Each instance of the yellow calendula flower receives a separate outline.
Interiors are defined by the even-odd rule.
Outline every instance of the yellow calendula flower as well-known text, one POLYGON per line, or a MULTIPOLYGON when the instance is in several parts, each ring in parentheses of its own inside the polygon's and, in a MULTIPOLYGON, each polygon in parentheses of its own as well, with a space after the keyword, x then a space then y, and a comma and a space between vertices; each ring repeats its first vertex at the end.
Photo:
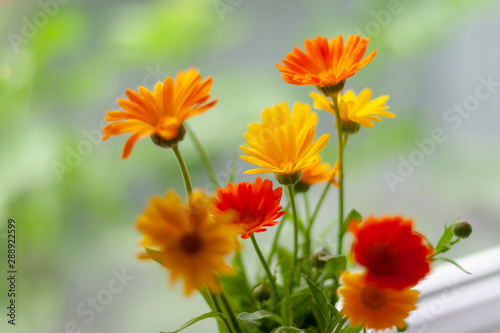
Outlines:
POLYGON ((231 273, 233 269, 225 263, 225 256, 239 249, 237 238, 239 230, 230 224, 230 215, 226 221, 221 220, 215 221, 208 212, 213 201, 200 191, 194 191, 189 197, 189 204, 185 205, 174 192, 168 192, 165 198, 158 197, 151 199, 150 204, 143 215, 138 218, 137 227, 144 236, 141 245, 147 248, 147 252, 139 255, 140 259, 153 259, 169 269, 172 283, 180 277, 184 280, 184 290, 186 295, 190 295, 194 290, 207 286, 211 291, 216 292, 220 290, 218 275, 231 273))
MULTIPOLYGON (((385 117, 394 118, 395 116, 392 112, 385 111, 390 107, 385 104, 390 96, 381 96, 373 100, 369 100, 372 96, 372 91, 368 88, 364 90, 357 96, 351 91, 346 91, 343 95, 339 94, 338 97, 338 104, 343 127, 349 134, 355 132, 359 129, 359 125, 368 128, 372 127, 374 125, 374 121, 381 121, 381 116, 385 117)), ((335 115, 335 110, 331 100, 322 95, 312 92, 310 94, 314 102, 314 108, 327 111, 335 115)))
POLYGON ((342 282, 344 286, 338 290, 343 299, 343 306, 341 313, 349 318, 352 326, 362 325, 368 329, 382 330, 394 327, 401 328, 407 327, 404 320, 408 317, 410 311, 416 309, 416 302, 418 298, 419 292, 409 289, 398 290, 392 289, 379 288, 376 284, 368 282, 365 274, 354 274, 344 271, 341 275, 342 282))
POLYGON ((295 186, 296 191, 299 192, 307 191, 310 186, 322 182, 326 182, 330 181, 333 185, 338 187, 337 178, 339 170, 337 162, 332 168, 329 163, 321 163, 321 157, 317 156, 317 158, 314 162, 307 166, 301 169, 301 176, 299 182, 295 186))
POLYGON ((257 174, 271 172, 283 176, 300 176, 300 170, 314 163, 317 159, 316 155, 325 147, 331 135, 324 134, 314 142, 316 132, 315 128, 319 117, 312 111, 310 105, 295 103, 291 115, 288 105, 284 102, 279 105, 264 110, 262 114, 262 123, 253 123, 248 127, 249 131, 244 134, 248 146, 239 146, 246 155, 239 156, 245 161, 256 165, 261 168, 246 171, 247 174, 257 174))

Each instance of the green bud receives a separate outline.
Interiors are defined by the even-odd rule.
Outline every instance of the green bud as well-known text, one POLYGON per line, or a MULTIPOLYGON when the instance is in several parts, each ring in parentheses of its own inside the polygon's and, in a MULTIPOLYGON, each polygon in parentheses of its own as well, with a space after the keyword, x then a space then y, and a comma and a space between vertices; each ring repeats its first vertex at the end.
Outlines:
POLYGON ((315 253, 311 256, 311 260, 314 267, 318 269, 323 269, 326 264, 329 255, 327 252, 323 251, 320 251, 315 253))
POLYGON ((468 222, 464 221, 463 221, 456 223, 453 230, 454 235, 459 238, 463 238, 463 239, 467 238, 471 235, 472 231, 472 227, 471 226, 468 222))
POLYGON ((300 193, 307 192, 309 190, 310 186, 309 184, 299 181, 294 186, 294 193, 300 193))
POLYGON ((271 293, 265 283, 263 283, 259 285, 253 290, 253 297, 259 301, 265 301, 269 299, 271 295, 271 293))
POLYGON ((299 171, 292 174, 287 174, 275 173, 275 176, 278 182, 283 185, 287 186, 291 185, 295 185, 300 180, 301 176, 301 172, 299 169, 299 171))
POLYGON ((155 133, 151 135, 151 138, 154 144, 161 147, 166 148, 166 149, 176 147, 179 142, 182 141, 186 133, 186 129, 185 129, 184 125, 181 125, 178 130, 178 134, 175 138, 168 140, 163 139, 163 138, 155 133))

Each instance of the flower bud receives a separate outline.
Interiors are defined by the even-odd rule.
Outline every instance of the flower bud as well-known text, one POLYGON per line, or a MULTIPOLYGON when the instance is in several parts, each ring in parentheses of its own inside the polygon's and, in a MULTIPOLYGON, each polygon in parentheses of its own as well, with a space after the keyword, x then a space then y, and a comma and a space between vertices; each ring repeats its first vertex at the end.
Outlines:
POLYGON ((469 223, 465 221, 461 221, 461 222, 456 223, 453 229, 453 232, 456 237, 461 238, 468 238, 472 232, 472 228, 470 224, 469 223))
POLYGON ((318 269, 323 269, 326 264, 326 259, 327 259, 329 255, 327 252, 323 251, 320 251, 315 253, 311 256, 311 260, 314 267, 318 269))
POLYGON ((169 148, 176 147, 178 143, 178 142, 182 141, 186 133, 186 130, 183 124, 178 129, 178 133, 177 137, 174 138, 169 140, 166 140, 157 134, 155 133, 151 135, 151 138, 154 144, 161 147, 168 149, 169 148))
POLYGON ((311 185, 304 182, 300 181, 294 185, 294 193, 303 193, 308 191, 311 185))
POLYGON ((301 176, 301 172, 299 169, 299 171, 292 174, 287 174, 275 173, 275 176, 278 182, 282 185, 288 186, 292 186, 296 184, 300 180, 301 176))
POLYGON ((271 295, 271 293, 265 283, 263 283, 259 285, 253 290, 253 297, 259 301, 265 301, 269 299, 271 295))
POLYGON ((342 91, 345 85, 345 80, 343 80, 333 85, 328 85, 323 87, 317 86, 316 87, 321 93, 327 97, 334 98, 336 98, 338 94, 342 91))

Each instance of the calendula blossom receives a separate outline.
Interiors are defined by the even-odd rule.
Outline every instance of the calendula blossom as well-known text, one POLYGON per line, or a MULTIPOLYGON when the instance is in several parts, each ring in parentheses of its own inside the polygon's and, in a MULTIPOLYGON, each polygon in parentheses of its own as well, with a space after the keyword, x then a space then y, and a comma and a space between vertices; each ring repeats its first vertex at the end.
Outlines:
POLYGON ((182 139, 186 130, 181 126, 185 120, 204 112, 214 106, 218 100, 208 101, 210 97, 209 91, 212 85, 212 78, 210 77, 202 81, 201 76, 197 70, 188 70, 177 75, 175 83, 172 77, 167 77, 164 82, 157 82, 153 92, 139 85, 138 92, 128 89, 126 93, 128 99, 118 98, 118 104, 125 111, 108 111, 105 120, 112 123, 103 128, 104 135, 103 141, 113 136, 125 133, 133 133, 125 144, 122 157, 128 158, 136 141, 142 137, 151 136, 156 144, 166 147, 182 139))
POLYGON ((245 161, 261 167, 249 170, 244 173, 253 174, 272 172, 276 174, 289 175, 299 174, 300 170, 316 162, 316 156, 327 144, 330 134, 324 134, 314 142, 318 117, 307 104, 295 103, 291 115, 288 105, 284 102, 279 105, 264 110, 262 114, 262 123, 253 123, 248 127, 249 131, 244 134, 248 146, 239 146, 246 155, 239 156, 245 161))
MULTIPOLYGON (((392 112, 385 111, 390 107, 385 104, 390 96, 381 96, 371 101, 372 91, 368 88, 364 90, 357 96, 351 91, 346 91, 342 97, 341 93, 337 96, 340 115, 343 126, 347 129, 352 128, 352 124, 356 124, 358 129, 360 125, 364 127, 369 128, 373 126, 375 121, 381 121, 381 117, 395 118, 395 116, 392 112)), ((335 110, 331 100, 324 96, 313 92, 309 93, 312 98, 314 103, 314 107, 319 110, 325 110, 335 115, 335 110)))
POLYGON ((180 278, 184 281, 184 291, 187 296, 197 289, 207 286, 211 291, 216 292, 220 291, 220 284, 218 276, 231 273, 233 269, 225 263, 225 257, 229 254, 240 249, 237 237, 239 230, 228 223, 232 218, 232 213, 228 214, 224 217, 220 216, 216 222, 209 213, 212 201, 200 191, 196 190, 189 195, 189 205, 184 204, 174 192, 168 192, 165 198, 156 197, 151 200, 144 214, 137 219, 137 227, 144 237, 140 244, 149 249, 138 257, 144 259, 155 259, 170 271, 170 277, 172 282, 180 278))
POLYGON ((306 40, 304 43, 305 52, 295 46, 292 52, 287 54, 286 59, 282 59, 283 65, 277 64, 277 67, 282 74, 282 78, 285 82, 296 85, 314 85, 327 96, 334 95, 342 90, 346 79, 355 75, 358 70, 370 63, 376 54, 377 49, 363 59, 365 53, 369 42, 369 38, 362 38, 358 35, 350 35, 345 43, 343 37, 339 36, 328 41, 326 37, 319 36, 312 40, 306 40))
POLYGON ((416 285, 430 270, 430 261, 429 257, 432 251, 423 236, 413 231, 413 221, 398 216, 379 218, 370 217, 360 224, 350 223, 349 230, 354 236, 351 253, 357 263, 367 268, 367 280, 383 288, 403 289, 416 285))
POLYGON ((408 316, 410 311, 416 309, 416 303, 419 294, 417 291, 409 289, 400 290, 379 288, 376 284, 369 282, 364 274, 354 274, 344 271, 341 275, 341 279, 343 287, 338 290, 343 299, 343 306, 341 313, 350 319, 350 325, 354 327, 360 325, 368 329, 382 330, 391 328, 395 326, 401 329, 406 328, 405 320, 408 316))
POLYGON ((335 177, 338 173, 338 165, 336 162, 332 168, 328 163, 321 163, 321 159, 318 155, 318 159, 313 163, 301 169, 301 177, 299 182, 309 186, 320 182, 331 181, 333 185, 338 186, 337 179, 336 181, 335 177))
POLYGON ((265 227, 274 226, 280 222, 275 221, 286 213, 281 210, 280 202, 282 197, 282 187, 274 189, 272 181, 257 177, 254 183, 246 182, 239 183, 235 185, 229 182, 226 187, 217 189, 217 196, 214 203, 214 212, 215 216, 231 211, 235 213, 231 222, 241 229, 241 237, 245 239, 249 238, 253 232, 262 232, 267 231, 265 227))

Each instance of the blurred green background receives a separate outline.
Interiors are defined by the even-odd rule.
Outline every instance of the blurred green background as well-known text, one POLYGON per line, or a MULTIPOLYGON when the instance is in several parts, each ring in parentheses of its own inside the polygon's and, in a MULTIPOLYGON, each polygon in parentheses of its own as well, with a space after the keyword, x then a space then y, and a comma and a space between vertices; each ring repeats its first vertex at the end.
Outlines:
MULTIPOLYGON (((220 99, 216 107, 201 116, 189 120, 216 165, 220 183, 225 183, 248 123, 259 120, 262 109, 284 101, 309 103, 310 88, 284 84, 275 65, 293 48, 318 35, 331 37, 359 33, 371 38, 369 50, 379 49, 374 61, 347 82, 347 87, 358 92, 369 86, 376 95, 390 95, 389 106, 397 116, 360 131, 349 140, 346 156, 346 209, 356 208, 364 215, 401 214, 415 219, 418 229, 436 243, 445 221, 451 222, 458 214, 472 223, 475 233, 449 254, 454 259, 498 244, 500 240, 499 140, 500 59, 500 4, 494 0, 310 1, 188 0, 140 1, 0 0, 0 153, 0 189, 1 277, 6 269, 5 241, 7 220, 12 217, 17 222, 18 308, 17 326, 10 327, 2 310, 0 331, 58 333, 154 332, 171 330, 207 309, 199 295, 185 300, 180 287, 169 289, 166 271, 154 263, 139 263, 134 257, 140 250, 134 222, 150 197, 171 188, 182 194, 184 189, 173 153, 154 146, 148 139, 139 141, 129 159, 120 159, 126 135, 100 142, 104 112, 118 108, 116 101, 129 88, 136 90, 138 85, 153 89, 154 83, 189 67, 198 67, 204 77, 214 77, 212 95, 220 99), (115 275, 125 273, 130 277, 120 292, 108 293, 115 275), (441 128, 446 135, 444 142, 428 144, 434 130, 441 128), (107 303, 92 310, 90 303, 96 296, 107 303), (399 181, 388 181, 389 172, 396 176, 400 167, 399 181), (403 161, 413 160, 415 165, 406 170, 403 161), (427 142, 428 155, 421 149, 418 143, 427 142)), ((186 138, 181 147, 196 186, 213 190, 192 142, 186 138)), ((336 194, 332 191, 315 229, 316 236, 334 219, 336 194)), ((333 115, 320 111, 319 135, 333 130, 333 115)), ((214 332, 214 321, 205 321, 185 332, 214 332)), ((237 181, 252 181, 256 177, 242 174, 249 166, 238 160, 237 181)), ((333 137, 322 156, 331 163, 335 160, 336 146, 333 137)), ((268 251, 274 230, 257 236, 262 248, 268 251)), ((7 281, 0 279, 0 308, 7 306, 7 281)), ((244 253, 253 272, 258 266, 252 252, 244 253)), ((323 186, 312 189, 311 199, 317 198, 323 186)), ((333 237, 329 237, 321 244, 334 248, 333 237)))

